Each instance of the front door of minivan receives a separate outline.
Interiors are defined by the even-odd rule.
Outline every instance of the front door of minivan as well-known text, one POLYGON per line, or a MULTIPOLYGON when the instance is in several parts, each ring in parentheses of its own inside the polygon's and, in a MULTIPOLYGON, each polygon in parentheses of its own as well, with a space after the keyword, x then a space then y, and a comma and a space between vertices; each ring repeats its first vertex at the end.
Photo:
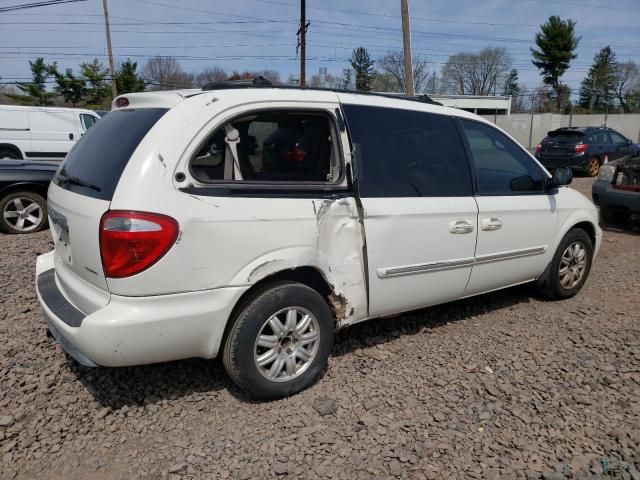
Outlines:
POLYGON ((462 143, 451 116, 420 111, 349 104, 343 104, 344 110, 352 142, 358 189, 363 208, 369 283, 369 313, 371 317, 389 315, 456 299, 462 296, 471 271, 476 241, 477 208, 473 197, 470 171, 462 143))
POLYGON ((477 184, 478 232, 475 263, 465 295, 472 295, 536 279, 545 269, 556 234, 557 212, 555 196, 545 191, 544 181, 548 174, 524 150, 500 131, 487 124, 471 120, 460 119, 461 124, 475 171, 477 184))

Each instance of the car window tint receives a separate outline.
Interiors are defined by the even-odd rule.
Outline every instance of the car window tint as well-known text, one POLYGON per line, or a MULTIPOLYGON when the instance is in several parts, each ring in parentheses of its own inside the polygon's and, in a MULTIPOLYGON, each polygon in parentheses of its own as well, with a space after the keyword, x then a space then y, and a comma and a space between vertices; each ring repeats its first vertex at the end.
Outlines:
POLYGON ((147 133, 168 110, 160 108, 144 108, 142 109, 130 109, 113 111, 98 122, 82 136, 69 153, 54 178, 54 182, 62 188, 91 197, 106 200, 111 200, 121 175, 131 156, 147 133))
POLYGON ((599 131, 590 135, 590 136, 588 140, 589 143, 598 144, 606 144, 611 143, 610 141, 608 132, 604 131, 599 131))
POLYGON ((408 110, 355 105, 344 105, 344 112, 356 153, 356 165, 360 194, 365 197, 466 196, 472 196, 472 185, 469 167, 462 141, 452 118, 448 116, 408 110))
POLYGON ((610 132, 611 137, 612 141, 615 145, 626 145, 627 143, 627 139, 621 135, 615 132, 610 132))
POLYGON ((319 112, 285 111, 263 111, 246 114, 219 127, 214 131, 191 159, 191 171, 196 179, 203 182, 220 181, 287 182, 336 182, 340 176, 340 165, 336 142, 333 138, 331 122, 327 115, 319 112), (236 130, 239 140, 236 146, 237 159, 233 159, 233 151, 227 133, 229 128, 236 130))
POLYGON ((478 186, 478 194, 483 195, 510 195, 515 192, 522 193, 522 185, 530 176, 531 186, 530 191, 543 191, 543 181, 546 177, 545 173, 521 148, 505 135, 496 129, 483 123, 467 120, 461 120, 476 171, 478 186), (515 188, 516 183, 521 188, 515 188))

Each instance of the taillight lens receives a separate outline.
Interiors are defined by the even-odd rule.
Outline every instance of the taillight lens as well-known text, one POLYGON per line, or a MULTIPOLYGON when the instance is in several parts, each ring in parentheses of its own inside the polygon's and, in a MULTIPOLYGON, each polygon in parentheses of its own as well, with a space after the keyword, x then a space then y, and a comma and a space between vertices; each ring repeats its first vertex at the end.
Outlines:
POLYGON ((115 103, 117 108, 123 108, 129 106, 129 102, 128 98, 124 97, 118 97, 115 103))
POLYGON ((588 148, 588 144, 586 144, 580 143, 575 146, 575 152, 578 153, 584 153, 586 152, 588 148))
POLYGON ((541 144, 537 144, 536 146, 535 153, 540 153, 541 149, 542 149, 542 145, 541 144))
POLYGON ((112 278, 122 278, 137 274, 148 268, 162 258, 175 242, 179 232, 179 225, 173 218, 163 215, 145 212, 123 211, 109 211, 103 215, 100 225, 100 247, 103 267, 105 276, 112 278))

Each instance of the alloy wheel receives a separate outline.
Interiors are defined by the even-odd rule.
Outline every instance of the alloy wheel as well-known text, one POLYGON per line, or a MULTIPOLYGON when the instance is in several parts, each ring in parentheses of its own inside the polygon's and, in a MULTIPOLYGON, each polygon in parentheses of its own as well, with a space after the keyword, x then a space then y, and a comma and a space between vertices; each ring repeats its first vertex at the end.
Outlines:
POLYGON ((10 200, 5 206, 3 210, 3 217, 7 224, 14 230, 22 233, 31 231, 36 229, 40 226, 44 219, 44 213, 42 208, 34 199, 27 197, 17 197, 10 200))
POLYGON ((561 258, 559 273, 561 287, 567 290, 573 289, 583 278, 586 270, 587 262, 587 252, 583 243, 579 242, 574 242, 565 249, 561 258))

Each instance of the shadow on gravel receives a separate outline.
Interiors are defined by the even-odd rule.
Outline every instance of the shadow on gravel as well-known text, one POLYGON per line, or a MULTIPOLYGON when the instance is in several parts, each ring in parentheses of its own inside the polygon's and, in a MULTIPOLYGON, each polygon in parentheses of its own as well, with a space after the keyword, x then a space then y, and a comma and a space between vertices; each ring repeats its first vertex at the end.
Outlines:
POLYGON ((522 303, 527 303, 533 298, 538 299, 534 289, 529 285, 523 285, 499 291, 407 313, 394 317, 363 322, 344 329, 336 337, 332 354, 336 357, 351 353, 363 348, 386 343, 404 335, 416 335, 426 328, 431 329, 453 322, 466 320, 474 316, 498 310, 522 303))
MULTIPOLYGON (((70 368, 87 390, 102 406, 118 409, 127 406, 157 405, 163 402, 181 398, 199 392, 211 392, 226 390, 241 402, 254 402, 233 384, 226 373, 220 360, 194 359, 134 367, 112 368, 85 368, 69 358, 70 368)), ((436 328, 445 324, 465 320, 477 315, 494 311, 530 301, 534 293, 530 286, 520 286, 505 290, 412 312, 395 317, 364 322, 345 329, 336 336, 332 356, 339 357, 375 345, 383 344, 401 336, 418 334, 425 328, 436 328)), ((324 370, 316 382, 324 375, 324 370)))

